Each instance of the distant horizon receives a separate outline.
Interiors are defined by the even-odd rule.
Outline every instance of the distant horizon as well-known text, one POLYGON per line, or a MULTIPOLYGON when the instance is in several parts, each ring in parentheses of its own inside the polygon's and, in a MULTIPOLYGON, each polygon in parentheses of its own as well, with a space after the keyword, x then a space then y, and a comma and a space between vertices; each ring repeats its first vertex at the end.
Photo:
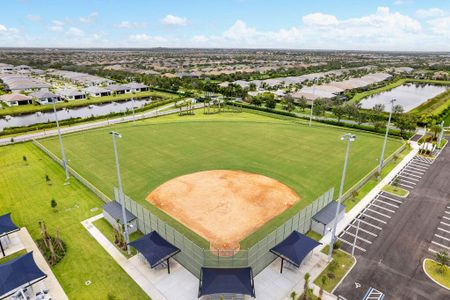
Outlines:
POLYGON ((0 47, 65 48, 151 48, 158 47, 169 48, 232 49, 314 49, 318 50, 396 52, 410 51, 419 52, 450 52, 450 1, 434 0, 425 1, 411 0, 378 0, 362 2, 351 0, 334 1, 324 0, 309 1, 303 0, 281 0, 262 3, 256 0, 219 0, 215 1, 197 0, 188 1, 176 0, 169 1, 161 0, 144 1, 132 0, 127 3, 127 9, 123 9, 123 2, 118 0, 81 0, 77 1, 61 0, 12 0, 2 3, 2 14, 0 20, 0 47))

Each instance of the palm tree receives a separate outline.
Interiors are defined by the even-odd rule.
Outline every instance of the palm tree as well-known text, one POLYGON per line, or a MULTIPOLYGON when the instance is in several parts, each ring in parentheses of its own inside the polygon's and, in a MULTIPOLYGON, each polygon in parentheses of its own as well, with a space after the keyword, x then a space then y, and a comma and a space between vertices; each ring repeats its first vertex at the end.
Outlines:
POLYGON ((321 283, 319 293, 319 298, 322 299, 323 295, 324 289, 323 289, 327 281, 327 277, 326 276, 322 276, 320 280, 321 283))
POLYGON ((430 129, 433 133, 433 139, 437 139, 437 135, 442 131, 442 127, 438 124, 433 124, 430 129))
POLYGON ((449 254, 445 251, 439 251, 436 255, 435 257, 437 262, 439 266, 440 271, 443 273, 445 273, 448 265, 450 263, 450 259, 449 254))

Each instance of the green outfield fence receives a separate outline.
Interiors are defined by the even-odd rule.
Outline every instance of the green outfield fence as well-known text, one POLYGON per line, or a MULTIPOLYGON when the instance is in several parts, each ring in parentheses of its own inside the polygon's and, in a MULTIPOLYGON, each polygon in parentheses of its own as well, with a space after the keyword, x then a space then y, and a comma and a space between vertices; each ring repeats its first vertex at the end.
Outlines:
MULTIPOLYGON (((247 250, 215 250, 203 249, 190 240, 171 226, 153 214, 128 196, 124 195, 125 207, 137 217, 138 221, 138 228, 142 233, 146 234, 152 231, 157 231, 161 236, 181 250, 175 257, 176 260, 197 277, 200 276, 201 267, 252 267, 254 275, 256 275, 269 265, 277 257, 268 251, 274 246, 282 241, 295 230, 304 233, 308 232, 311 227, 311 218, 320 210, 333 200, 334 189, 333 187, 309 205, 297 213, 283 224, 276 228, 264 238, 247 250)), ((119 202, 119 193, 116 187, 114 190, 115 200, 119 202)))

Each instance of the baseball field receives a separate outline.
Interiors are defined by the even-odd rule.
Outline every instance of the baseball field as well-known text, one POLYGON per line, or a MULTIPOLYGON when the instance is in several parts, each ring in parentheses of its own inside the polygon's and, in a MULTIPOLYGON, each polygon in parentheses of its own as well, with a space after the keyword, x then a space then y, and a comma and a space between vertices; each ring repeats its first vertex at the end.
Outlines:
MULTIPOLYGON (((207 115, 198 112, 195 116, 180 117, 175 115, 120 125, 110 128, 97 129, 75 134, 65 135, 63 139, 70 166, 111 198, 117 181, 112 140, 110 130, 119 131, 123 136, 118 142, 124 192, 132 198, 169 223, 199 245, 206 248, 218 237, 209 236, 205 229, 212 227, 212 220, 219 220, 214 226, 227 228, 226 219, 232 224, 244 220, 241 232, 227 233, 235 236, 229 243, 239 242, 241 249, 249 247, 284 221, 316 199, 330 188, 339 186, 345 151, 345 143, 340 140, 341 135, 349 130, 316 124, 310 128, 297 119, 277 118, 245 112, 207 115), (243 172, 255 175, 261 175, 277 182, 292 193, 265 199, 266 195, 259 197, 263 184, 256 188, 250 183, 237 185, 241 191, 248 185, 250 193, 254 191, 253 199, 247 195, 237 200, 223 191, 227 183, 208 182, 212 174, 199 177, 198 172, 215 170, 243 172), (183 198, 184 193, 176 193, 179 182, 169 188, 164 185, 179 177, 194 174, 187 186, 198 189, 192 196, 183 198), (208 213, 210 220, 200 224, 197 219, 208 213), (213 202, 221 205, 211 205, 209 210, 204 208, 213 202), (152 192, 158 191, 158 199, 152 196, 152 192), (250 224, 244 224, 246 220, 253 220, 250 224), (160 196, 165 187, 166 195, 160 196), (225 216, 220 221, 217 216, 225 216)), ((345 188, 350 188, 376 167, 380 155, 383 136, 352 130, 357 136, 357 141, 352 143, 345 188)), ((57 138, 49 138, 40 142, 56 155, 61 156, 57 138)), ((390 139, 387 144, 386 158, 403 144, 402 140, 390 139)), ((271 185, 270 194, 278 191, 271 185)), ((235 179, 235 184, 242 182, 235 179)))

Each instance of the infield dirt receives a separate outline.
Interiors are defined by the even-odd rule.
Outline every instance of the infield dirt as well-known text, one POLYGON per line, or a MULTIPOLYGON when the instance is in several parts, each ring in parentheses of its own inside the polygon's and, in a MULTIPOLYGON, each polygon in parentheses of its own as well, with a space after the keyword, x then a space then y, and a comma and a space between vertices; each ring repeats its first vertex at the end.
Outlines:
POLYGON ((238 250, 240 241, 268 221, 296 203, 301 198, 291 188, 274 179, 262 175, 232 170, 214 170, 194 173, 175 178, 161 185, 147 196, 146 200, 165 212, 210 242, 211 249, 228 250, 238 250))

